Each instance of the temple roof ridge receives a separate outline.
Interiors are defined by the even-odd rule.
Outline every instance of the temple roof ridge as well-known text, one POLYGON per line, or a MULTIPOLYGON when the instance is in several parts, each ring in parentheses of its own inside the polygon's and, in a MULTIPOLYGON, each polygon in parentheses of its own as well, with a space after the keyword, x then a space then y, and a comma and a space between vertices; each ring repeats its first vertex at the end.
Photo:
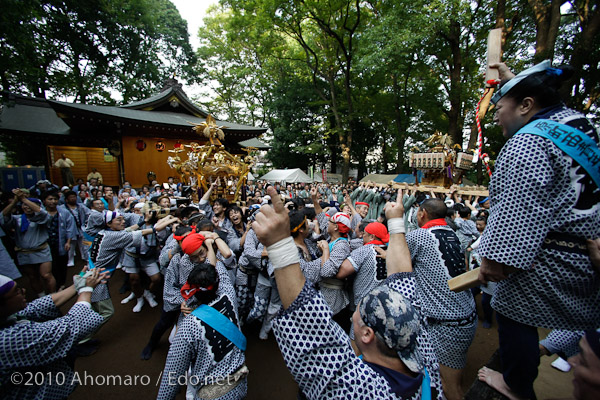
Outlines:
POLYGON ((147 98, 126 104, 118 107, 146 111, 157 110, 161 107, 164 112, 169 107, 175 112, 181 112, 203 118, 206 118, 209 114, 208 112, 199 107, 191 101, 183 89, 183 85, 174 78, 165 79, 161 91, 147 98))

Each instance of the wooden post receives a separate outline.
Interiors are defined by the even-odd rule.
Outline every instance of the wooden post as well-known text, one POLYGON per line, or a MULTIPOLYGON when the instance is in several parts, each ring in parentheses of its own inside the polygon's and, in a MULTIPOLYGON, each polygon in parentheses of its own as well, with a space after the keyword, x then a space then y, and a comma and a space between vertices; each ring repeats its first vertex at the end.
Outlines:
POLYGON ((490 80, 495 80, 499 79, 499 74, 497 69, 493 69, 489 67, 490 64, 497 63, 501 61, 502 28, 497 28, 492 30, 491 30, 488 36, 487 53, 487 62, 486 69, 485 82, 488 82, 490 80))
POLYGON ((498 70, 489 67, 490 64, 499 63, 501 60, 502 28, 497 28, 492 30, 491 30, 488 36, 487 53, 487 61, 485 79, 485 86, 489 89, 481 102, 479 112, 479 120, 483 119, 489 107, 490 102, 494 92, 495 87, 487 82, 491 80, 499 80, 499 74, 498 70))

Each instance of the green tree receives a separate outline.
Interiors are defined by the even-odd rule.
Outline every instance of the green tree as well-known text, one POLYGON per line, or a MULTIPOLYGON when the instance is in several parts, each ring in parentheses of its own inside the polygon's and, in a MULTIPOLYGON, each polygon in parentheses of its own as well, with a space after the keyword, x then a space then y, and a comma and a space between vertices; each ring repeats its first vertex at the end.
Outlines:
POLYGON ((92 0, 27 0, 23 1, 5 0, 0 21, 0 80, 3 90, 43 97, 72 97, 77 102, 116 103, 111 94, 112 90, 122 93, 124 102, 147 96, 167 77, 175 73, 189 78, 194 55, 189 42, 186 23, 182 19, 174 5, 169 0, 105 0, 100 2, 92 0))

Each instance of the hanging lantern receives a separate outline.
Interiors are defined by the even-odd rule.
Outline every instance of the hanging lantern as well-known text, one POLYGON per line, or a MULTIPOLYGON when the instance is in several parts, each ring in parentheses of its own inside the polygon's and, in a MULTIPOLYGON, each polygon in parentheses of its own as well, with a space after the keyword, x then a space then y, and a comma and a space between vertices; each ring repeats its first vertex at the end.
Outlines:
POLYGON ((146 143, 141 139, 140 139, 136 141, 136 148, 138 151, 142 151, 146 149, 146 143))

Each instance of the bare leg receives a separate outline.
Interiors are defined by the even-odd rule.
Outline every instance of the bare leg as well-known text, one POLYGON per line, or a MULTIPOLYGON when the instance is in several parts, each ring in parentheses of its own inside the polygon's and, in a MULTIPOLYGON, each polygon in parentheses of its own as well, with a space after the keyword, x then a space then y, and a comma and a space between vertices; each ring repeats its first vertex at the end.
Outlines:
POLYGON ((151 282, 150 281, 149 287, 149 291, 153 293, 154 293, 154 289, 156 286, 161 284, 161 276, 160 272, 149 277, 151 282))
POLYGON ((141 280, 139 274, 135 273, 131 273, 133 274, 129 274, 130 283, 132 290, 133 293, 135 294, 136 298, 140 298, 143 294, 143 290, 141 284, 141 280))
POLYGON ((440 374, 441 374, 443 390, 445 395, 448 400, 459 400, 464 397, 464 393, 461 386, 462 374, 463 369, 456 369, 445 366, 440 363, 440 374))
POLYGON ((35 292, 36 297, 38 293, 44 292, 44 290, 39 272, 37 265, 23 265, 21 268, 27 277, 34 292, 35 292))
POLYGON ((508 386, 505 382, 502 373, 488 368, 484 367, 479 370, 478 375, 478 379, 483 382, 487 384, 491 387, 507 397, 511 400, 519 400, 524 399, 516 395, 508 386))
POLYGON ((52 273, 52 262, 45 262, 39 265, 39 269, 42 280, 46 293, 52 293, 56 292, 56 282, 55 278, 52 273))

